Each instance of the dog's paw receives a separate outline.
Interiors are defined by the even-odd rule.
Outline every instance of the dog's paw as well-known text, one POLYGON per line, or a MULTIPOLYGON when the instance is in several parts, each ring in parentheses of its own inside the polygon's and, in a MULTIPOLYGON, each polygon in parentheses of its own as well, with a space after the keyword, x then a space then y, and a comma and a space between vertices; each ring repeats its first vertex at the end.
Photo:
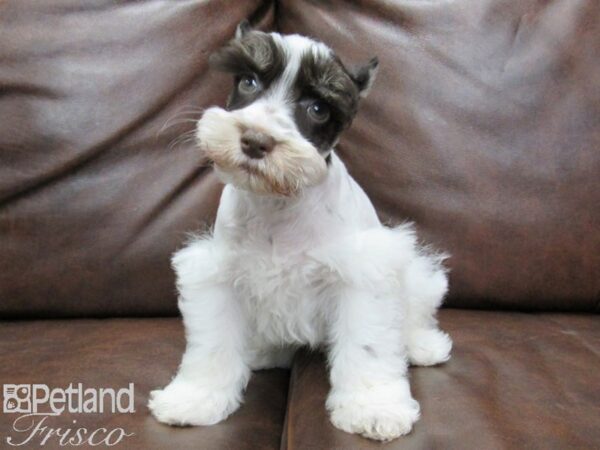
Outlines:
POLYGON ((450 358, 450 354, 452 347, 452 341, 448 335, 442 331, 437 329, 423 329, 416 331, 410 335, 407 350, 410 363, 419 366, 430 366, 442 363, 446 361, 450 358))
POLYGON ((229 390, 211 390, 189 383, 178 381, 174 381, 164 389, 151 391, 148 406, 153 416, 159 421, 171 425, 183 426, 190 425, 213 425, 223 420, 238 408, 240 403, 236 392, 229 390))
POLYGON ((418 402, 411 397, 400 402, 379 403, 367 404, 360 402, 347 401, 337 405, 329 407, 331 422, 337 428, 349 433, 358 434, 368 438, 380 441, 388 441, 409 433, 413 425, 419 419, 420 411, 418 402))

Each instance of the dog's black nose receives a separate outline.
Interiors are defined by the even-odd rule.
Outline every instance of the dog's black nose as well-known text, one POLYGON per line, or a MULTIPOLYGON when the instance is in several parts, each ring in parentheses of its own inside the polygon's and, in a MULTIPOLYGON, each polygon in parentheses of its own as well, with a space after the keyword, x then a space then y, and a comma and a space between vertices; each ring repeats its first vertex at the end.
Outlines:
POLYGON ((262 132, 250 129, 244 131, 241 137, 241 148, 244 153, 251 158, 259 159, 264 157, 265 154, 272 151, 275 143, 275 140, 270 136, 262 132))

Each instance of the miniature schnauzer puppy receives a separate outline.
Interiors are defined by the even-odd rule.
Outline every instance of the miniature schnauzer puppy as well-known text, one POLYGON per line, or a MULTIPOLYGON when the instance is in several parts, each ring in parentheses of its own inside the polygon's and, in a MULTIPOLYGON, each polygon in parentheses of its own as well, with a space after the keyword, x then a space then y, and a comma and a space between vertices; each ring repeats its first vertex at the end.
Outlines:
POLYGON ((197 237, 174 255, 172 262, 177 275, 180 306, 188 343, 177 374, 166 388, 151 392, 149 408, 159 421, 174 425, 211 425, 223 420, 239 407, 252 370, 290 366, 295 349, 304 345, 327 350, 331 387, 326 403, 332 423, 339 429, 378 440, 389 440, 409 432, 420 413, 419 404, 412 397, 407 376, 407 364, 427 366, 448 361, 452 344, 449 336, 437 328, 436 313, 448 288, 442 258, 419 247, 412 226, 387 227, 380 223, 373 205, 333 150, 342 131, 350 125, 360 100, 372 86, 378 63, 376 57, 359 69, 348 69, 328 46, 302 36, 258 32, 243 21, 231 42, 211 57, 211 65, 234 76, 234 86, 225 109, 211 106, 197 123, 197 143, 225 185, 213 232, 197 237))

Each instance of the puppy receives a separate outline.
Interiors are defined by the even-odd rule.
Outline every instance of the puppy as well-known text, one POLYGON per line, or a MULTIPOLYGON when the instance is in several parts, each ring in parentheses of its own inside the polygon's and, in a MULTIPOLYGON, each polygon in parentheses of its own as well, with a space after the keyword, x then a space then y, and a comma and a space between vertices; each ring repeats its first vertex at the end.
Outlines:
POLYGON ((419 416, 419 404, 412 397, 407 376, 407 364, 432 365, 448 360, 452 344, 448 335, 438 329, 435 315, 448 287, 441 256, 420 249, 412 226, 383 227, 369 199, 347 171, 333 149, 341 132, 350 125, 359 104, 373 83, 378 63, 376 58, 356 70, 347 69, 329 47, 306 37, 254 31, 243 21, 230 43, 211 57, 211 65, 234 76, 234 86, 225 109, 213 107, 205 111, 197 126, 197 143, 225 184, 213 233, 197 237, 173 256, 181 311, 186 330, 187 346, 177 374, 166 388, 151 392, 149 408, 159 421, 174 425, 211 425, 223 420, 238 408, 252 370, 289 366, 296 348, 306 345, 327 351, 332 389, 326 402, 332 423, 341 430, 378 440, 389 440, 409 432, 419 416))

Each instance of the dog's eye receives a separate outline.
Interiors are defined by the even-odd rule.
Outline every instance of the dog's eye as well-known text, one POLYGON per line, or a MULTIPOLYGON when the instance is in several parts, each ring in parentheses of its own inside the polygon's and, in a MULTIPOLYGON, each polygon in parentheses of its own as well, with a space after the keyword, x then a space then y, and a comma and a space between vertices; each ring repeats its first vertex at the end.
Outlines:
POLYGON ((312 120, 318 123, 324 123, 328 121, 330 117, 330 110, 328 105, 324 102, 317 100, 310 104, 307 109, 307 113, 312 120))
POLYGON ((245 94, 252 94, 256 92, 259 88, 259 83, 257 79, 252 75, 242 75, 239 81, 238 86, 239 91, 245 94))

